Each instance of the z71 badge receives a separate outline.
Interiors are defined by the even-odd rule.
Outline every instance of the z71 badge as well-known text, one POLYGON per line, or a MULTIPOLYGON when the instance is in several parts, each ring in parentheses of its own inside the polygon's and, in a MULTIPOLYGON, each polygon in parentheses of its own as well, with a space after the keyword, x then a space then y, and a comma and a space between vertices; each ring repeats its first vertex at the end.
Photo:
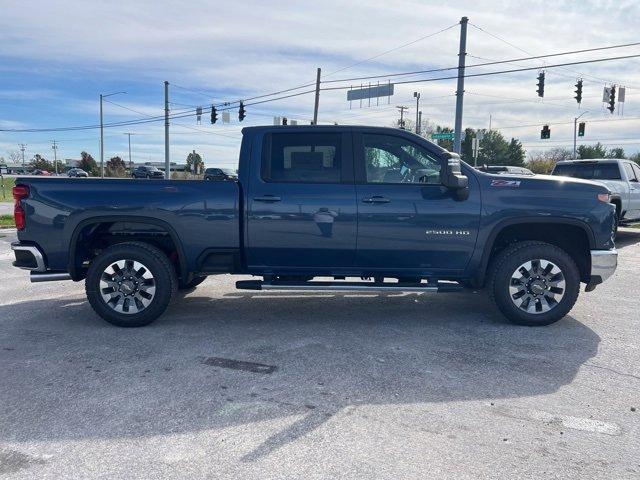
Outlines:
POLYGON ((491 186, 494 187, 512 187, 517 188, 519 187, 521 182, 518 180, 507 180, 497 179, 491 181, 491 186))

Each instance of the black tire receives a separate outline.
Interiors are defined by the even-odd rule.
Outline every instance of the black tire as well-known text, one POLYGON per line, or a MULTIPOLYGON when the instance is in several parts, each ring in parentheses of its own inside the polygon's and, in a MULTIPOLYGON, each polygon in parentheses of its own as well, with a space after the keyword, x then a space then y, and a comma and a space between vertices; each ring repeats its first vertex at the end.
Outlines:
POLYGON ((149 244, 142 242, 127 242, 114 245, 106 249, 95 259, 90 264, 85 282, 86 295, 93 309, 98 315, 111 324, 122 327, 138 327, 148 325, 156 319, 166 310, 177 287, 177 279, 175 271, 167 256, 159 249, 149 244), (143 264, 151 274, 154 282, 155 292, 148 305, 136 313, 119 313, 103 299, 100 284, 103 274, 108 267, 120 260, 132 260, 143 264))
POLYGON ((569 254, 556 246, 542 242, 534 241, 523 241, 508 247, 497 255, 493 261, 489 273, 489 288, 492 299, 505 317, 514 324, 529 326, 542 326, 551 324, 563 318, 572 308, 578 297, 580 286, 580 275, 577 265, 569 254), (512 276, 518 267, 529 261, 539 259, 553 263, 559 268, 564 278, 564 287, 561 299, 546 312, 530 313, 515 304, 510 292, 510 287, 512 283, 512 276))
POLYGON ((614 215, 614 222, 612 238, 615 241, 617 234, 620 222, 620 213, 617 209, 617 207, 616 206, 616 211, 614 215))
POLYGON ((181 279, 178 280, 178 290, 189 290, 194 288, 198 285, 202 283, 208 277, 204 276, 200 276, 202 277, 193 277, 190 281, 186 281, 186 282, 181 279))

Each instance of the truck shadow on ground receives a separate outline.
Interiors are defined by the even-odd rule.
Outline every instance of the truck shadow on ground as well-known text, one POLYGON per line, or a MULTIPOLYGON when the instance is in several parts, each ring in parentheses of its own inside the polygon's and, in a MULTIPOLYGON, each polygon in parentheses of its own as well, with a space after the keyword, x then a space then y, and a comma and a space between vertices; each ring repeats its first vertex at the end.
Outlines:
POLYGON ((616 248, 620 249, 623 248, 640 243, 640 228, 622 228, 618 231, 615 242, 616 248))
MULTIPOLYGON (((0 441, 17 442, 150 437, 250 425, 274 420, 247 448, 242 460, 254 461, 346 414, 358 414, 357 406, 484 400, 489 401, 549 394, 570 383, 585 362, 596 355, 600 338, 596 333, 570 316, 547 328, 522 328, 504 322, 482 294, 417 295, 270 294, 231 291, 217 298, 200 297, 197 290, 189 296, 178 298, 163 317, 146 329, 119 329, 100 321, 78 293, 74 300, 54 299, 0 306, 0 363, 3 367, 0 401, 4 409, 0 422, 0 441)), ((434 431, 446 429, 436 415, 422 414, 418 423, 406 427, 434 431)))

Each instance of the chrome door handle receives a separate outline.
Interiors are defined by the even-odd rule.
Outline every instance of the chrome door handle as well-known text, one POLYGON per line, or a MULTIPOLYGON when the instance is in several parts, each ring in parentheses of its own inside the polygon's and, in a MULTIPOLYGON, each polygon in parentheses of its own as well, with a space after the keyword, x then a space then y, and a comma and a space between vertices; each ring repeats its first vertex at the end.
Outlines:
POLYGON ((258 197, 254 197, 253 201, 262 202, 277 202, 281 201, 281 197, 272 195, 266 195, 264 196, 258 197))
POLYGON ((382 196, 373 196, 371 197, 362 199, 362 202, 367 203, 389 203, 390 199, 387 198, 382 196))

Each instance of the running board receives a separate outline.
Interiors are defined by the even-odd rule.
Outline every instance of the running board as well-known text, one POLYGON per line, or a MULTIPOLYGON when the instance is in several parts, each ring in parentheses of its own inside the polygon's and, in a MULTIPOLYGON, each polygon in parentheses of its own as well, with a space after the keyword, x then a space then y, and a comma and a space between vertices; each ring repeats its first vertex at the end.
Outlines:
POLYGON ((31 271, 30 275, 30 279, 31 283, 35 283, 53 281, 63 281, 72 279, 69 273, 65 272, 55 272, 51 271, 45 272, 41 272, 31 271))
POLYGON ((236 289, 255 290, 296 291, 352 291, 367 292, 371 291, 402 292, 419 292, 438 293, 460 291, 464 288, 456 283, 446 283, 438 282, 437 286, 428 284, 404 283, 330 282, 315 281, 294 283, 278 282, 265 282, 258 280, 245 280, 236 282, 236 289))

